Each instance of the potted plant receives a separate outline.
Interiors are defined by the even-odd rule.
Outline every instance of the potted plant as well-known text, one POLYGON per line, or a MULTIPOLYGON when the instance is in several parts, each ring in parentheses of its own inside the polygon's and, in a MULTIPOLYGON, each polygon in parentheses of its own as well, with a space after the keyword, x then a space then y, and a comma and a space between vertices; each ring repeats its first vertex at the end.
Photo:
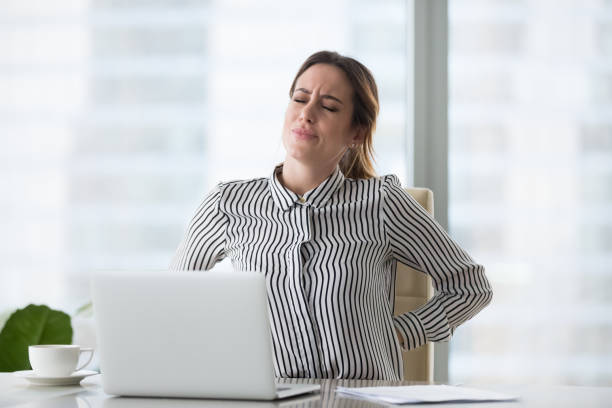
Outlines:
POLYGON ((31 369, 28 356, 28 346, 40 344, 72 344, 73 330, 70 316, 64 312, 52 309, 47 306, 31 304, 24 308, 16 310, 9 316, 0 332, 0 372, 10 372, 31 369))

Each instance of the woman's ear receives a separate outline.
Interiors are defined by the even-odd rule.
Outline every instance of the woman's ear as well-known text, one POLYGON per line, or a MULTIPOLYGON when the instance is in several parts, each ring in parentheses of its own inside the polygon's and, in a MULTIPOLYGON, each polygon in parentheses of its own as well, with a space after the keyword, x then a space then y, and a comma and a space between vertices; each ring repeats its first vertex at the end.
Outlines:
POLYGON ((355 131, 352 138, 351 143, 359 145, 363 143, 365 138, 366 130, 367 129, 363 126, 358 126, 355 131))

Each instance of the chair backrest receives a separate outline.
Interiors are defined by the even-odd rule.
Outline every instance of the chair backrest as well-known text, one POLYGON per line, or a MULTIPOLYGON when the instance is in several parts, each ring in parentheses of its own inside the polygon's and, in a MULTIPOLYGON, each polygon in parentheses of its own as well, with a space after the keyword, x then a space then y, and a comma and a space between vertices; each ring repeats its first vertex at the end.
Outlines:
MULTIPOLYGON (((396 274, 394 315, 397 315, 409 312, 416 309, 433 296, 433 289, 430 277, 407 266, 398 262, 396 274)), ((416 349, 402 352, 404 371, 404 380, 417 381, 433 381, 433 343, 428 343, 416 349)), ((409 188, 405 190, 426 210, 433 216, 433 192, 425 188, 409 188)))

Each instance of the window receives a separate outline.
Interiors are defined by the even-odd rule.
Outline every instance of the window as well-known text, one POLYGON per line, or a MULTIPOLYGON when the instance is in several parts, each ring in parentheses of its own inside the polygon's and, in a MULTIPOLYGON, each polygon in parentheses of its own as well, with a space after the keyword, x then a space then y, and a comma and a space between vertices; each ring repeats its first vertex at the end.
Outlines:
POLYGON ((95 269, 166 269, 189 220, 204 194, 218 181, 270 175, 273 166, 284 158, 280 136, 290 83, 301 62, 315 50, 330 49, 354 56, 371 68, 378 82, 382 106, 375 142, 379 174, 394 173, 405 178, 406 158, 403 149, 405 134, 405 2, 397 0, 383 2, 261 1, 251 3, 196 0, 94 0, 79 2, 1 1, 0 52, 0 159, 0 226, 0 311, 33 302, 47 304, 71 312, 88 301, 87 274, 95 269))
POLYGON ((612 10, 607 2, 493 1, 469 0, 449 3, 449 229, 474 257, 485 265, 494 290, 493 303, 476 318, 457 331, 450 354, 450 375, 453 382, 543 382, 573 384, 612 384, 612 376, 612 224, 612 151, 610 77, 612 10))

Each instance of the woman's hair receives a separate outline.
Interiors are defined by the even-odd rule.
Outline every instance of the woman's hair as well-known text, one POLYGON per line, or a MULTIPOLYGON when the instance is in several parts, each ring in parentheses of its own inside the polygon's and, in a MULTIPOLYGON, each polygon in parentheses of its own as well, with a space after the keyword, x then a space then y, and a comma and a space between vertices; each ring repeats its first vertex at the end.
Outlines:
POLYGON ((289 94, 292 98, 299 77, 311 66, 322 63, 332 65, 342 70, 347 77, 353 89, 353 112, 351 125, 358 127, 364 132, 364 138, 362 143, 354 148, 349 148, 340 161, 339 166, 345 177, 356 179, 366 179, 376 176, 373 165, 373 134, 375 130, 377 117, 379 110, 378 91, 373 75, 364 65, 352 58, 340 55, 336 52, 326 51, 320 51, 313 54, 302 64, 295 77, 291 86, 289 94))

